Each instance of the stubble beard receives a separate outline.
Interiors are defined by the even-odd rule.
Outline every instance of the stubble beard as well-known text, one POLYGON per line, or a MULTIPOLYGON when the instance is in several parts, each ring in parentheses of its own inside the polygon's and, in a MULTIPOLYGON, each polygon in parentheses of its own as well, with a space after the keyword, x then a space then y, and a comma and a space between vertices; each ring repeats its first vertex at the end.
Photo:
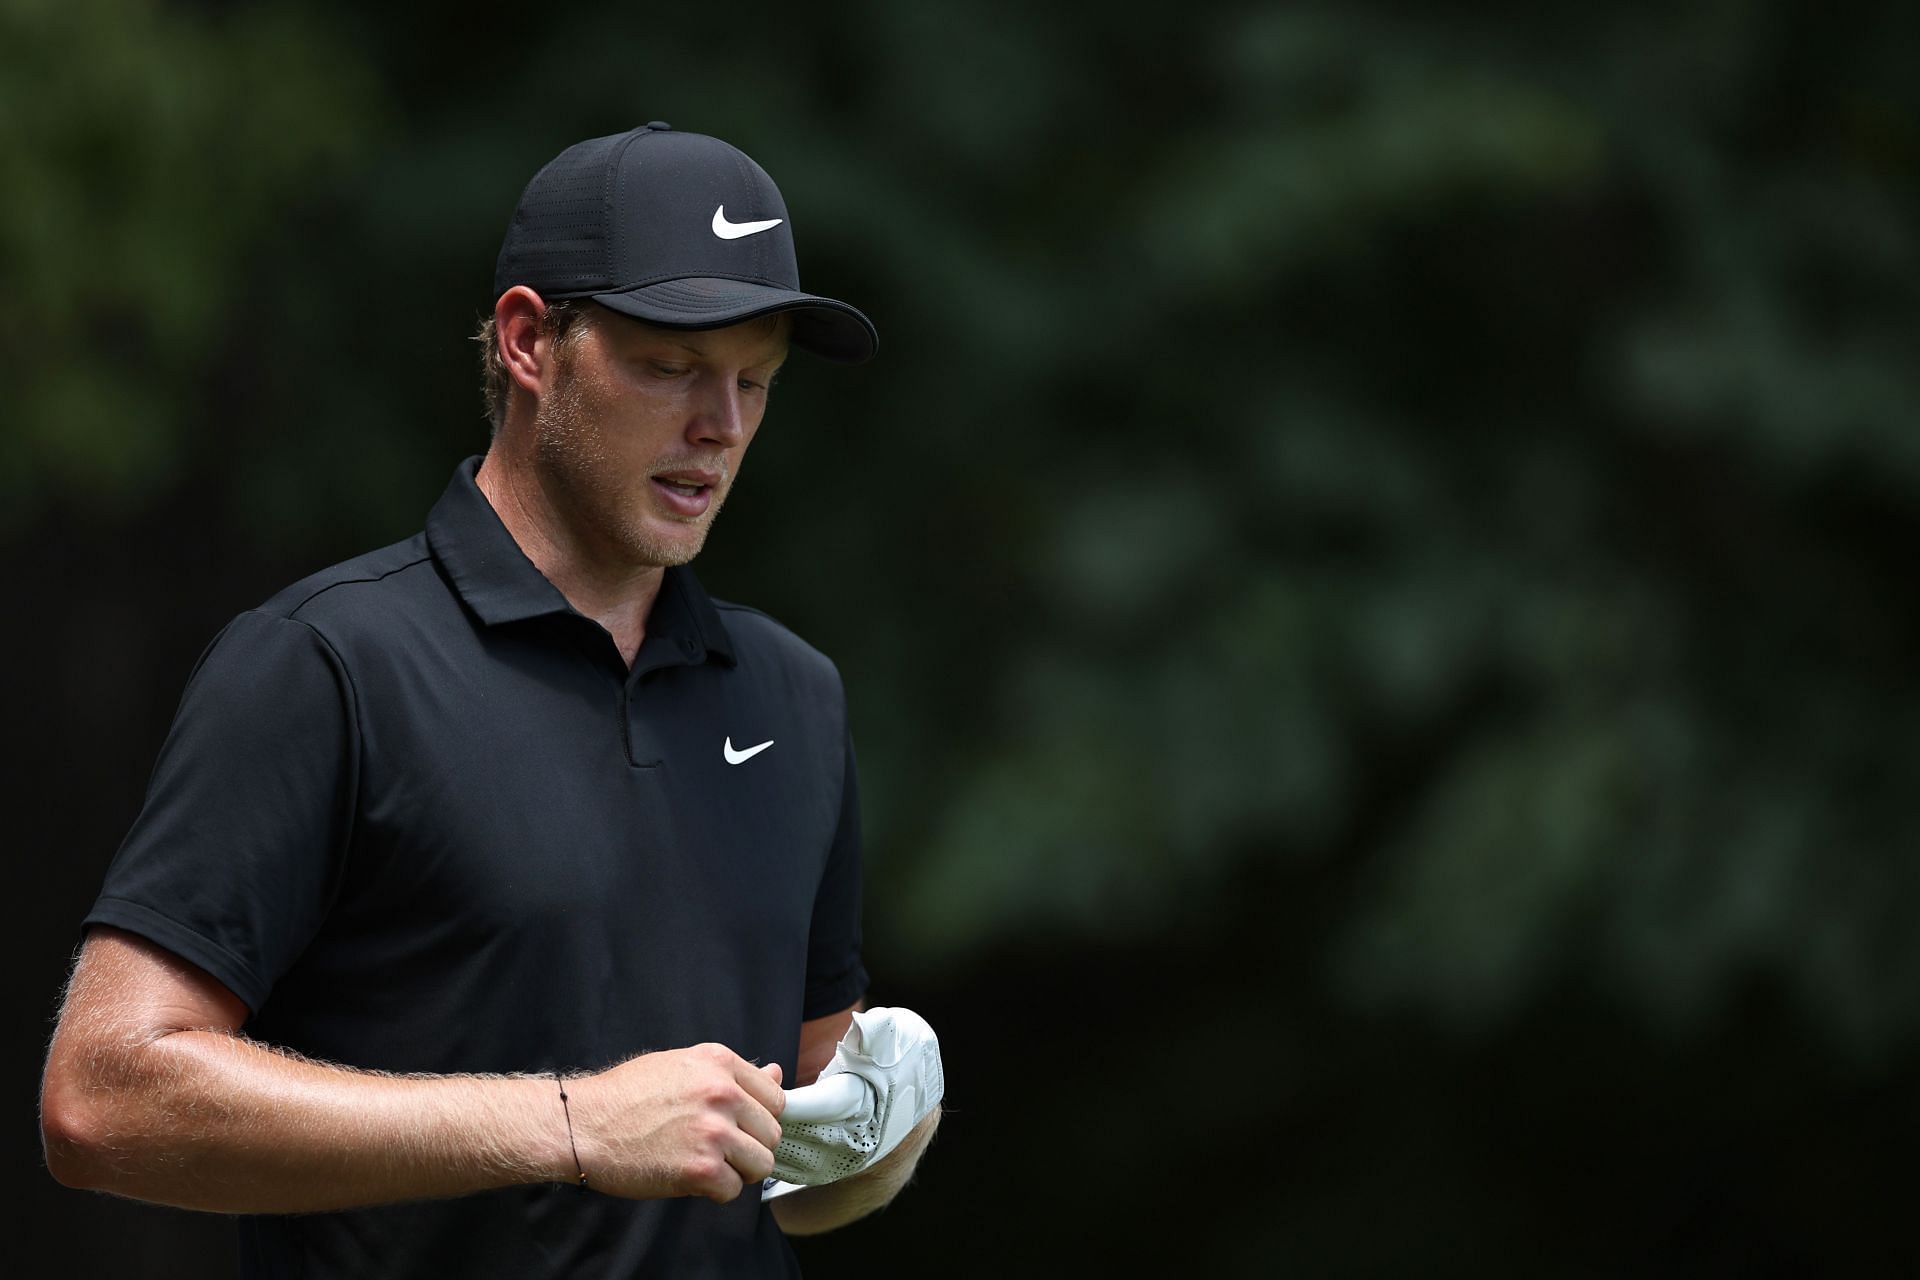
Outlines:
MULTIPOLYGON (((536 461, 571 523, 598 544, 609 548, 635 567, 672 567, 690 562, 701 549, 731 487, 725 480, 715 488, 708 510, 697 520, 676 522, 684 532, 679 538, 665 538, 647 523, 653 499, 650 474, 634 475, 606 449, 600 426, 601 414, 579 378, 563 364, 553 390, 539 401, 534 420, 536 461)), ((690 463, 669 459, 652 464, 664 470, 681 465, 711 466, 711 460, 690 463)))

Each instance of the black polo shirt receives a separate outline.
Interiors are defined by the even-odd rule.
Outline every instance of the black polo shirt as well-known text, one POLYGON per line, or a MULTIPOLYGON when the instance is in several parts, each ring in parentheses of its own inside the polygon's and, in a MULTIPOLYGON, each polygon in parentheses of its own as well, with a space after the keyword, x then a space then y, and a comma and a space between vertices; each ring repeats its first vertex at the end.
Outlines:
MULTIPOLYGON (((862 995, 858 794, 840 680, 831 662, 762 613, 709 599, 689 570, 668 569, 631 671, 602 627, 574 611, 521 551, 472 480, 479 460, 466 461, 416 537, 316 574, 232 621, 195 668, 140 813, 87 920, 135 931, 213 974, 250 1007, 249 1035, 327 1061, 396 1072, 588 1071, 646 1051, 718 1040, 751 1060, 794 1063, 801 1021, 847 1008, 862 995)), ((347 1213, 241 1219, 247 1274, 302 1276, 786 1275, 796 1268, 783 1237, 751 1191, 727 1207, 696 1200, 630 1202, 558 1185, 347 1213)))

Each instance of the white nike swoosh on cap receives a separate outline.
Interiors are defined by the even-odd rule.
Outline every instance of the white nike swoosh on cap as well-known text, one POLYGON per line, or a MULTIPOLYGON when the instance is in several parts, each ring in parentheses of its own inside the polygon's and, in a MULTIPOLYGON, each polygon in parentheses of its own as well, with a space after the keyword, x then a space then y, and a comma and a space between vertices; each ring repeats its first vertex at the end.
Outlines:
POLYGON ((727 220, 724 214, 724 204, 716 208, 712 223, 712 230, 715 235, 723 239, 736 239, 766 231, 780 224, 784 219, 774 219, 736 223, 727 220))
POLYGON ((733 749, 729 735, 723 744, 723 753, 727 762, 734 765, 740 764, 774 744, 772 739, 744 750, 733 749))

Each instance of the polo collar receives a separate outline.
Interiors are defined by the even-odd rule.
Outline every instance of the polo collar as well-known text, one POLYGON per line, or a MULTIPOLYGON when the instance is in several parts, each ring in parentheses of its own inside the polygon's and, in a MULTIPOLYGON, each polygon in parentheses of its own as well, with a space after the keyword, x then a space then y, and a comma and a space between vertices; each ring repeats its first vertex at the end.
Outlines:
POLYGON ((690 568, 683 566, 666 567, 661 588, 655 599, 646 624, 646 636, 634 665, 637 674, 642 668, 671 664, 673 659, 665 655, 656 656, 659 641, 677 648, 681 661, 693 662, 712 656, 731 666, 737 663, 730 637, 713 603, 690 568))
MULTIPOLYGON (((482 458, 477 455, 462 461, 425 523, 429 549, 468 608, 488 627, 551 614, 577 612, 525 554, 474 480, 482 458)), ((731 640, 712 601, 689 568, 678 566, 666 568, 661 588, 649 615, 643 653, 657 638, 678 649, 689 662, 710 654, 732 665, 736 662, 731 640)))

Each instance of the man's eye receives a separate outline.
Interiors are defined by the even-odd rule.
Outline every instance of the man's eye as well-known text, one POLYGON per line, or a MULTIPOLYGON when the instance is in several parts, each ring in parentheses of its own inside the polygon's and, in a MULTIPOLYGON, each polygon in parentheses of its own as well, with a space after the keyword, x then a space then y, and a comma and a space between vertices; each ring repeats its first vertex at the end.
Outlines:
POLYGON ((685 374, 688 369, 684 366, 677 366, 653 361, 652 368, 658 375, 669 377, 677 377, 685 374))

